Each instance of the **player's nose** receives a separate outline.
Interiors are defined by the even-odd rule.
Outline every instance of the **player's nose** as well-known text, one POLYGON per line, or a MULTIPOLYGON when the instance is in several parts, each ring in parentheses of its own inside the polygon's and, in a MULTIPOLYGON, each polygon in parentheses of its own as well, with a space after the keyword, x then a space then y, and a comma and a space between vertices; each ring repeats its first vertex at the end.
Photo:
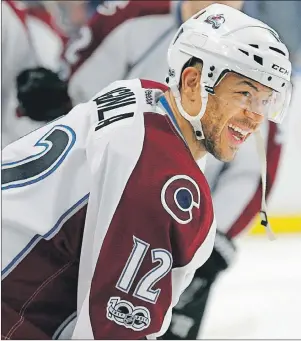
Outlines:
POLYGON ((244 115, 248 117, 250 119, 255 123, 257 124, 261 124, 264 120, 264 116, 261 114, 259 114, 255 112, 249 110, 245 110, 244 113, 244 115))

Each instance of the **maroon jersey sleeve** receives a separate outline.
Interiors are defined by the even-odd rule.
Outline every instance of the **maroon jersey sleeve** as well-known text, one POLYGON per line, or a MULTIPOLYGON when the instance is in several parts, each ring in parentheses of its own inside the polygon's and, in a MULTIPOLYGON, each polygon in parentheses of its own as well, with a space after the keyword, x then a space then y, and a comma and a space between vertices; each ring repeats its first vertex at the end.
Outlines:
MULTIPOLYGON (((90 305, 90 318, 95 339, 111 338, 116 339, 142 339, 147 335, 159 332, 163 328, 165 323, 167 328, 166 316, 168 312, 175 303, 175 297, 178 297, 188 284, 196 268, 192 264, 194 256, 202 248, 212 222, 212 212, 206 206, 207 199, 201 198, 204 207, 200 207, 201 211, 207 210, 203 221, 194 220, 186 226, 171 219, 165 219, 158 207, 151 210, 146 206, 153 204, 141 198, 135 206, 139 208, 139 212, 125 205, 120 204, 120 210, 112 222, 102 247, 96 267, 92 283, 89 301, 90 305)), ((170 203, 179 183, 187 184, 186 180, 179 180, 169 186, 170 203)), ((185 213, 181 211, 184 219, 188 218, 185 213)))
POLYGON ((22 340, 51 340, 56 332, 65 321, 76 312, 77 284, 81 243, 86 213, 86 205, 66 221, 58 233, 50 240, 42 239, 37 234, 33 240, 36 244, 20 263, 5 277, 2 272, 1 315, 1 339, 11 340, 15 339, 22 340))
MULTIPOLYGON (((135 159, 135 163, 107 228, 104 207, 100 207, 97 216, 96 229, 93 233, 92 245, 101 244, 95 255, 95 266, 90 287, 78 316, 78 320, 73 337, 78 338, 82 336, 81 331, 90 329, 93 339, 142 339, 149 335, 161 336, 167 329, 170 322, 172 306, 176 304, 181 294, 190 282, 196 269, 206 261, 212 250, 215 232, 213 221, 213 210, 209 187, 203 175, 182 140, 173 130, 169 121, 162 115, 144 113, 145 130, 142 149, 135 159), (102 231, 99 235, 96 230, 102 231)), ((105 161, 98 166, 106 170, 106 182, 112 184, 102 188, 102 198, 107 199, 120 190, 120 180, 122 176, 117 174, 120 169, 124 175, 131 158, 130 152, 140 143, 135 136, 136 128, 134 123, 123 137, 128 143, 117 144, 116 138, 108 145, 105 160, 110 160, 110 150, 114 149, 114 156, 118 163, 113 167, 113 158, 109 164, 105 161)), ((91 211, 94 204, 103 200, 98 197, 94 202, 94 195, 91 191, 90 203, 91 211)), ((95 170, 95 176, 103 182, 100 169, 95 170)), ((94 249, 90 242, 88 249, 94 249)), ((87 243, 83 245, 85 253, 87 243)))

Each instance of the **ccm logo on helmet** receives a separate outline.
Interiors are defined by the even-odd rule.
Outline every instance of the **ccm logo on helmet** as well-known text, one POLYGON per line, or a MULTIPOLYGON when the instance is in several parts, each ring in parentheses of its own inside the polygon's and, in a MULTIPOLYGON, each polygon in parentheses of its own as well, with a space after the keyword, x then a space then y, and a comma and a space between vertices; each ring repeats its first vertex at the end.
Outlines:
POLYGON ((192 220, 194 207, 198 209, 200 205, 200 192, 199 188, 197 184, 193 179, 188 176, 184 175, 176 175, 169 179, 164 185, 161 192, 161 201, 164 208, 178 223, 183 224, 187 224, 192 220))
POLYGON ((289 71, 284 68, 279 66, 275 64, 273 64, 272 67, 273 69, 277 70, 281 73, 287 75, 289 75, 289 71))

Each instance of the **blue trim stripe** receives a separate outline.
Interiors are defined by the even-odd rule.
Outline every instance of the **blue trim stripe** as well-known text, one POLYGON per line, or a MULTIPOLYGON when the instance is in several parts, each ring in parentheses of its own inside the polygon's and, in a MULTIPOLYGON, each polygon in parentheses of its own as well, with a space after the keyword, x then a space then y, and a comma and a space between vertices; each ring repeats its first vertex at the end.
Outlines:
POLYGON ((42 136, 34 146, 45 147, 45 150, 39 153, 14 162, 5 163, 2 165, 2 169, 6 169, 11 168, 5 166, 10 166, 22 164, 27 160, 29 161, 38 159, 40 155, 46 154, 48 149, 52 147, 48 142, 42 142, 46 135, 47 136, 51 134, 51 132, 59 128, 65 128, 63 130, 67 130, 71 135, 71 141, 68 147, 56 162, 55 166, 51 168, 44 174, 40 176, 35 179, 20 183, 3 185, 1 187, 2 190, 6 190, 12 188, 23 187, 41 181, 55 171, 65 159, 68 154, 72 148, 76 140, 76 135, 73 129, 67 126, 63 125, 55 125, 52 129, 42 136))
POLYGON ((58 340, 67 327, 77 318, 77 311, 76 311, 70 315, 58 328, 55 332, 52 337, 53 340, 58 340))
POLYGON ((164 96, 161 96, 159 100, 159 101, 166 112, 168 116, 171 120, 178 133, 182 138, 183 140, 186 144, 187 146, 187 143, 183 135, 174 115, 172 110, 169 105, 169 104, 164 96))
POLYGON ((24 255, 30 250, 30 248, 34 247, 39 239, 46 239, 50 237, 50 235, 54 233, 57 229, 61 228, 63 220, 79 206, 86 201, 89 197, 89 193, 88 193, 75 204, 71 207, 59 218, 57 222, 52 229, 42 236, 38 235, 35 235, 20 253, 14 257, 12 261, 2 270, 1 275, 4 276, 23 256, 24 255))
POLYGON ((35 158, 44 153, 49 146, 49 144, 47 143, 40 143, 45 137, 46 136, 50 134, 56 127, 61 127, 65 128, 70 131, 74 138, 76 137, 75 133, 72 128, 69 127, 65 125, 56 125, 49 131, 40 138, 34 146, 42 146, 46 148, 46 149, 39 153, 34 155, 29 156, 23 159, 16 161, 7 163, 3 163, 3 166, 7 166, 21 164, 25 161, 29 159, 35 158))
POLYGON ((173 123, 176 127, 179 131, 180 129, 180 128, 171 109, 165 97, 163 95, 159 100, 166 111, 173 122, 173 123))

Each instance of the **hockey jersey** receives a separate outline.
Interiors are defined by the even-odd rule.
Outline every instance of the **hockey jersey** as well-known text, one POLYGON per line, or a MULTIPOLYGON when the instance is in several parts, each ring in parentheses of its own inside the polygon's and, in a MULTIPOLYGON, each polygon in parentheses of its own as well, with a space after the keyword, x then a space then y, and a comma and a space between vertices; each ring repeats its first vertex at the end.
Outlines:
MULTIPOLYGON (((111 24, 106 26, 102 16, 98 13, 88 25, 83 28, 81 38, 69 46, 77 46, 75 63, 69 63, 69 93, 75 103, 79 103, 85 101, 92 96, 97 90, 118 79, 150 78, 163 83, 168 70, 168 66, 166 57, 169 44, 176 33, 181 23, 181 1, 172 1, 169 7, 162 2, 161 13, 158 6, 156 13, 155 7, 149 7, 142 1, 129 1, 132 4, 111 13, 111 24), (95 26, 102 27, 102 35, 96 35, 95 26), (145 8, 144 15, 140 15, 141 8, 145 8), (94 77, 95 72, 99 73, 101 77, 94 77), (117 55, 117 59, 111 57, 117 55)), ((261 186, 260 165, 254 136, 250 137, 239 150, 234 161, 227 163, 222 162, 209 155, 207 157, 205 175, 209 183, 212 193, 214 208, 219 229, 233 238, 251 225, 252 220, 260 210, 261 200, 261 186), (227 201, 227 207, 225 210, 225 201, 227 201)), ((271 122, 266 122, 263 127, 262 134, 266 142, 267 158, 267 195, 269 194, 274 184, 278 167, 284 135, 285 123, 279 126, 271 122)), ((199 164, 204 167, 204 160, 199 164)), ((67 57, 68 48, 65 53, 67 57)))
POLYGON ((158 98, 168 89, 164 85, 149 81, 136 80, 115 82, 99 93, 89 102, 77 106, 67 115, 31 133, 5 148, 3 152, 2 180, 3 206, 2 213, 3 263, 2 300, 2 334, 9 339, 23 338, 32 339, 55 338, 73 318, 77 316, 73 339, 130 339, 153 338, 161 335, 167 330, 171 317, 171 310, 192 279, 195 270, 205 262, 212 251, 215 234, 215 224, 209 187, 177 127, 158 98))

